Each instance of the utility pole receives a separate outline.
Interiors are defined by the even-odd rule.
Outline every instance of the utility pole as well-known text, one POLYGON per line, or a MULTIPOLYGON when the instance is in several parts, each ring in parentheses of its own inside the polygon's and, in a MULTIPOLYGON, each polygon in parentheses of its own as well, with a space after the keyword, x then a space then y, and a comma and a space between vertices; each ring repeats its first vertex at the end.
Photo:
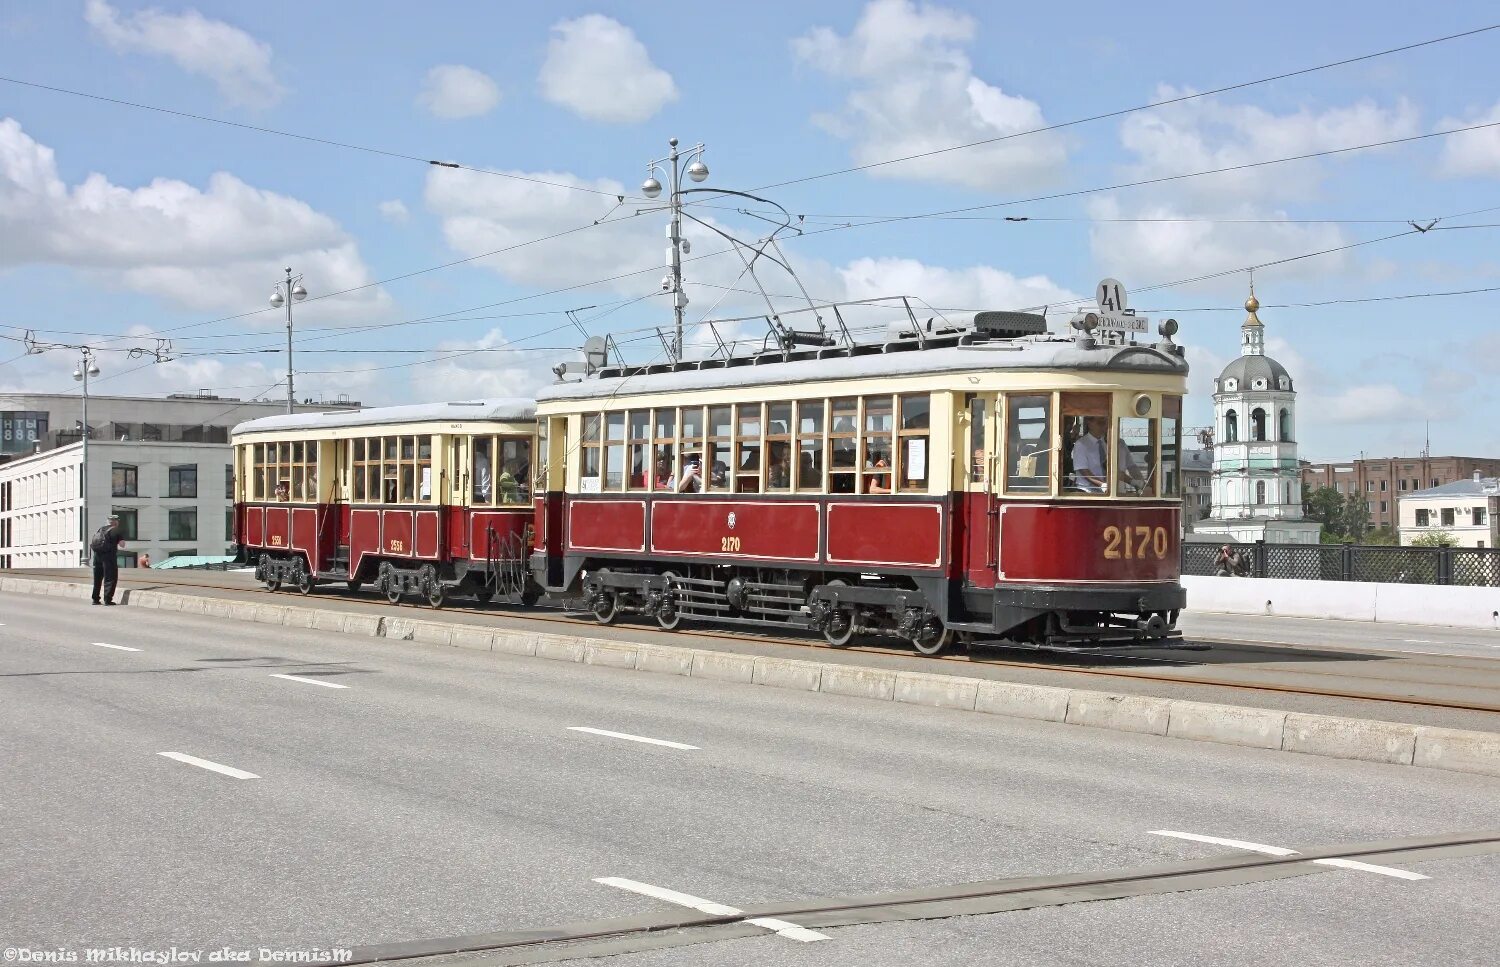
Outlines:
POLYGON ((669 139, 670 153, 668 157, 648 162, 648 177, 642 186, 642 194, 650 200, 662 194, 663 186, 656 176, 663 165, 669 177, 670 193, 668 208, 672 214, 669 230, 670 247, 666 257, 670 275, 663 280, 663 289, 673 294, 675 338, 672 348, 673 361, 681 361, 684 344, 684 315, 688 300, 682 285, 682 255, 690 250, 690 244, 682 237, 682 201, 681 178, 684 171, 692 181, 702 183, 709 175, 709 170, 701 159, 706 146, 701 142, 684 152, 678 150, 679 141, 676 137, 669 139), (689 158, 693 159, 684 169, 682 162, 689 158))
POLYGON ((82 555, 84 563, 88 563, 90 555, 88 541, 91 534, 88 517, 88 470, 89 466, 88 447, 91 434, 88 414, 89 378, 100 374, 100 369, 94 359, 92 351, 87 347, 81 347, 81 360, 72 375, 74 379, 82 383, 81 427, 82 449, 80 481, 80 525, 83 550, 82 555))
POLYGON ((286 281, 276 283, 269 301, 273 307, 285 307, 287 342, 287 414, 293 414, 295 405, 295 397, 293 379, 293 319, 292 308, 293 302, 303 301, 307 296, 307 290, 302 286, 300 274, 294 278, 292 267, 286 267, 286 281))

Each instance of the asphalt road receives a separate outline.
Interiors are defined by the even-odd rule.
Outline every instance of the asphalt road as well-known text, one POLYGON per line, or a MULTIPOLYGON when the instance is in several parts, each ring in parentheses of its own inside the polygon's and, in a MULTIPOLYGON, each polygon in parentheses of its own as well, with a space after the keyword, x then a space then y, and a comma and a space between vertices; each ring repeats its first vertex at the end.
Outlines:
MULTIPOLYGON (((569 618, 554 609, 481 608, 459 601, 440 612, 410 604, 396 607, 369 593, 353 596, 330 589, 305 597, 289 592, 269 594, 246 572, 122 571, 122 585, 242 600, 393 615, 439 617, 444 621, 797 658, 1097 690, 1466 729, 1500 732, 1500 632, 1370 623, 1188 613, 1183 622, 1187 639, 1202 644, 1202 650, 1112 649, 1080 654, 984 647, 931 659, 916 655, 909 645, 887 638, 865 638, 858 647, 840 651, 825 647, 821 638, 734 627, 685 624, 677 632, 663 632, 647 621, 627 621, 605 628, 588 619, 569 618)), ((83 572, 75 570, 8 572, 31 579, 81 581, 83 572)))
MULTIPOLYGON (((5 945, 34 949, 173 945, 186 950, 360 946, 679 910, 673 903, 595 880, 615 877, 732 906, 1073 871, 1098 871, 1245 852, 1242 848, 1153 834, 1160 829, 1297 849, 1500 826, 1500 779, 1329 759, 522 658, 11 594, 0 599, 0 927, 5 945)), ((777 934, 619 956, 622 964, 1453 963, 1482 962, 1494 953, 1500 855, 1415 861, 1404 868, 1428 880, 1339 868, 1267 883, 1000 914, 822 930, 828 939, 808 943, 777 934)))

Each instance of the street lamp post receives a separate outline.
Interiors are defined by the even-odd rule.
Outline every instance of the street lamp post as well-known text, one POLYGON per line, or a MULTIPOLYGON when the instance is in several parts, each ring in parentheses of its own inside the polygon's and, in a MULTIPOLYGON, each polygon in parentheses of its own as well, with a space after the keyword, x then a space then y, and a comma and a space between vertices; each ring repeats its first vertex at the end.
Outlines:
POLYGON ((295 399, 293 380, 293 324, 292 309, 293 303, 304 300, 307 296, 307 291, 301 284, 301 275, 294 277, 292 268, 286 267, 286 281, 276 283, 269 301, 272 307, 285 307, 286 315, 287 347, 287 414, 294 413, 295 399))
POLYGON ((81 430, 82 442, 82 459, 80 479, 80 524, 83 547, 82 556, 87 564, 89 553, 88 542, 90 534, 88 515, 88 443, 91 435, 88 414, 89 388, 89 378, 100 375, 100 369, 94 359, 92 351, 86 347, 82 347, 80 362, 72 374, 74 379, 82 384, 81 430))
POLYGON ((675 324, 675 337, 672 354, 675 360, 681 360, 683 351, 685 309, 688 300, 682 286, 682 255, 690 250, 689 243, 682 237, 682 203, 681 176, 685 172, 692 181, 700 183, 707 179, 710 171, 701 159, 706 146, 701 142, 684 152, 678 152, 678 138, 670 138, 669 145, 671 150, 668 157, 651 161, 648 165, 648 176, 641 189, 644 196, 652 200, 661 194, 663 187, 656 174, 664 166, 669 177, 671 193, 668 207, 672 213, 669 232, 670 246, 667 256, 667 264, 671 274, 662 282, 664 290, 672 292, 675 324))

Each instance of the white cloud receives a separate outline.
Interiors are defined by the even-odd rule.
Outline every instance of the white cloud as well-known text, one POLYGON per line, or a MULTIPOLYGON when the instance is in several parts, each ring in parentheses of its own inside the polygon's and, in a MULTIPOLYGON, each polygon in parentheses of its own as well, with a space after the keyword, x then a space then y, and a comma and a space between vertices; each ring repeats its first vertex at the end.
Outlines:
MULTIPOLYGON (((851 33, 845 37, 820 26, 792 42, 793 52, 801 62, 854 85, 841 114, 816 116, 815 122, 831 133, 852 142, 853 161, 863 165, 1032 130, 1048 124, 1038 103, 1006 92, 976 76, 965 49, 976 39, 976 23, 970 16, 938 6, 919 6, 909 0, 874 0, 866 6, 851 33)), ((1049 131, 871 170, 876 177, 924 179, 983 189, 1016 188, 1054 180, 1068 156, 1065 138, 1049 131)))
POLYGON ((441 65, 431 68, 427 73, 422 90, 417 99, 418 104, 435 116, 446 119, 456 119, 480 116, 492 110, 501 100, 501 91, 492 79, 476 69, 462 65, 441 65))
MULTIPOLYGON (((1102 197, 1089 203, 1089 212, 1096 220, 1090 228, 1090 244, 1095 261, 1101 273, 1123 280, 1128 287, 1165 283, 1338 247, 1348 242, 1339 226, 1323 224, 1238 224, 1230 222, 1176 221, 1112 222, 1105 219, 1286 218, 1284 213, 1263 211, 1247 205, 1217 207, 1207 215, 1164 204, 1147 204, 1126 209, 1113 197, 1102 197)), ((1278 266, 1278 277, 1321 276, 1344 270, 1350 262, 1347 253, 1337 253, 1278 266)), ((1223 280, 1207 283, 1209 288, 1222 289, 1223 280)))
MULTIPOLYGON (((1217 98, 1201 98, 1130 115, 1120 126, 1121 143, 1138 158, 1127 173, 1134 180, 1226 167, 1405 137, 1419 132, 1418 110, 1404 98, 1388 109, 1369 101, 1318 111, 1305 108, 1279 115, 1253 105, 1229 104, 1217 98)), ((1313 194, 1326 169, 1322 163, 1310 161, 1283 164, 1181 181, 1172 189, 1180 196, 1220 205, 1242 201, 1302 198, 1313 194)), ((1160 85, 1155 99, 1164 100, 1192 93, 1190 89, 1160 85)))
POLYGON ((978 310, 1020 310, 1060 304, 1078 298, 1076 294, 1061 287, 1044 275, 1021 277, 992 266, 980 265, 954 269, 924 264, 914 258, 859 258, 839 269, 845 298, 859 299, 898 295, 913 296, 939 309, 978 310))
POLYGON ((596 13, 556 23, 538 79, 543 97, 587 119, 606 122, 633 123, 649 119, 666 104, 677 99, 678 92, 671 75, 654 64, 646 48, 631 29, 613 19, 596 13))
MULTIPOLYGON (((1451 135, 1445 138, 1439 165, 1440 174, 1456 177, 1479 176, 1500 177, 1500 126, 1451 135)), ((1479 124, 1500 122, 1500 100, 1488 110, 1466 118, 1445 118, 1438 123, 1437 130, 1447 130, 1479 124)))
POLYGON ((448 350, 459 352, 474 349, 486 350, 412 368, 412 391, 420 398, 431 395, 432 387, 440 386, 446 399, 510 397, 529 397, 554 380, 551 367, 562 361, 580 358, 578 352, 533 351, 523 344, 515 344, 498 329, 491 329, 478 340, 462 343, 440 343, 437 348, 438 353, 448 350))
POLYGON ((1351 386, 1335 393, 1303 393, 1299 399, 1299 407, 1319 423, 1332 424, 1390 424, 1419 422, 1431 417, 1434 411, 1427 401, 1413 396, 1393 384, 1383 383, 1351 386))
POLYGON ((399 199, 381 201, 378 206, 378 210, 381 216, 392 223, 405 223, 409 218, 409 211, 406 205, 399 199))
MULTIPOLYGON (((133 289, 198 311, 244 310, 261 307, 284 266, 290 265, 306 275, 306 285, 314 295, 369 283, 371 279, 353 241, 334 220, 300 200, 253 187, 228 172, 211 175, 206 190, 178 180, 159 178, 135 190, 113 184, 97 172, 71 188, 59 177, 53 151, 31 139, 14 119, 0 119, 0 267, 28 264, 65 265, 91 274, 107 284, 133 289)), ((389 306, 389 297, 377 286, 345 297, 309 304, 302 311, 313 318, 372 314, 389 306)))
POLYGON ((208 19, 194 9, 174 15, 152 7, 124 17, 104 0, 87 0, 84 17, 93 30, 115 50, 147 53, 167 57, 188 73, 208 77, 228 101, 250 107, 265 108, 274 104, 286 93, 271 69, 271 47, 240 29, 222 21, 208 19))

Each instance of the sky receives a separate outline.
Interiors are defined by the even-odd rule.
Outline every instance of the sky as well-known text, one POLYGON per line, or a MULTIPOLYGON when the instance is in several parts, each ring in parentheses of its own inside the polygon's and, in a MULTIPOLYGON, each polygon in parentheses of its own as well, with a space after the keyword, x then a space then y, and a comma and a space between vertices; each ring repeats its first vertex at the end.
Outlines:
POLYGON ((703 142, 708 187, 757 196, 691 195, 686 312, 692 346, 760 346, 768 331, 760 287, 788 324, 814 326, 806 301, 877 300, 845 314, 866 340, 904 315, 902 296, 920 313, 1047 307, 1056 330, 1106 276, 1120 279, 1139 313, 1178 319, 1192 369, 1188 424, 1208 424, 1213 376, 1237 354, 1251 267, 1270 351, 1298 381, 1300 455, 1316 461, 1420 453, 1500 455, 1500 325, 1500 29, 1205 96, 1214 91, 1500 23, 1492 3, 1365 3, 1354 18, 1341 5, 1270 2, 1254 5, 845 2, 488 4, 367 2, 263 3, 0 0, 0 394, 77 391, 69 373, 86 343, 102 367, 92 392, 285 398, 285 315, 266 300, 290 266, 311 295, 294 309, 296 396, 378 404, 534 393, 590 334, 611 334, 632 361, 659 359, 673 312, 663 289, 667 216, 639 194, 650 160, 703 142), (795 278, 766 258, 750 276, 725 235, 754 243, 774 228, 775 203, 792 217, 776 241, 795 278), (25 334, 54 349, 26 355, 25 334))

